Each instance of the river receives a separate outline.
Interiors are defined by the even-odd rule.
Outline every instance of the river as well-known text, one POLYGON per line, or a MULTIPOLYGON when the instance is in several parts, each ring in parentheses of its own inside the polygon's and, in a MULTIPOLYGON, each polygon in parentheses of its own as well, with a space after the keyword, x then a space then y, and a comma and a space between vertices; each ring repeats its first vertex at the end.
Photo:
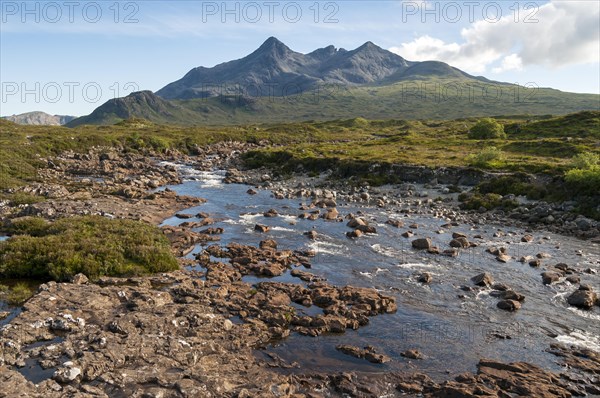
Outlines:
MULTIPOLYGON (((395 210, 352 204, 337 205, 341 215, 362 211, 378 231, 352 241, 344 235, 350 229, 343 223, 322 220, 312 221, 297 218, 300 203, 309 203, 309 199, 279 200, 274 198, 269 190, 259 190, 257 195, 247 195, 248 185, 223 184, 224 172, 201 172, 179 166, 185 183, 168 187, 180 194, 205 198, 208 202, 183 212, 188 213, 206 212, 219 221, 213 226, 225 228, 220 245, 232 242, 255 245, 267 237, 277 241, 281 249, 312 249, 317 252, 310 271, 333 284, 372 287, 397 298, 398 313, 374 317, 366 327, 340 335, 309 337, 293 334, 288 338, 265 348, 265 352, 277 354, 305 371, 357 370, 368 371, 419 369, 439 378, 474 370, 479 358, 489 358, 507 362, 524 361, 540 365, 548 369, 559 370, 555 356, 546 352, 551 343, 562 342, 600 351, 600 307, 585 311, 568 306, 565 298, 578 287, 564 280, 549 286, 542 285, 544 266, 537 268, 515 261, 521 256, 544 252, 553 256, 543 264, 565 263, 577 269, 599 269, 600 253, 598 245, 566 236, 535 232, 535 242, 522 244, 520 239, 527 231, 504 225, 462 225, 441 232, 444 220, 431 216, 405 216, 395 210), (410 240, 400 236, 407 228, 396 228, 385 223, 388 218, 401 219, 407 224, 418 223, 417 237, 431 237, 439 248, 447 248, 453 232, 463 232, 480 246, 466 249, 456 258, 434 255, 411 249, 410 240), (513 314, 496 308, 497 298, 490 296, 490 288, 475 293, 462 291, 461 286, 473 286, 470 278, 482 272, 488 272, 499 282, 526 296, 522 308, 513 314), (387 364, 375 365, 343 355, 334 349, 340 343, 362 346, 373 345, 393 359, 387 364), (490 246, 505 246, 513 259, 504 265, 484 250, 490 246), (399 354, 408 349, 419 349, 426 358, 418 362, 406 360, 399 354), (430 285, 418 284, 416 275, 424 271, 430 272, 434 278, 430 285), (273 227, 268 234, 257 233, 253 227, 257 222, 273 227), (318 241, 310 241, 302 233, 314 229, 319 233, 318 241), (262 213, 272 208, 278 211, 279 217, 265 218, 262 213), (473 235, 481 235, 481 239, 473 239, 473 235)), ((600 275, 583 273, 581 281, 599 289, 600 275)), ((269 280, 297 283, 303 282, 286 274, 269 280)), ((165 220, 164 224, 175 225, 183 221, 174 217, 165 220)), ((317 307, 305 308, 298 305, 298 311, 321 312, 317 307)), ((266 279, 248 276, 242 280, 253 283, 266 279)), ((190 256, 203 249, 199 245, 190 256)))

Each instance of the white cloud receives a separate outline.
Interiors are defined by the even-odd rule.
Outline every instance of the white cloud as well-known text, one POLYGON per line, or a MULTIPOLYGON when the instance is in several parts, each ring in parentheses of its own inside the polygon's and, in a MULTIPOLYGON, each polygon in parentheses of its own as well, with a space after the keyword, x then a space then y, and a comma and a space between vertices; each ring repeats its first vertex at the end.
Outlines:
POLYGON ((501 66, 491 70, 495 73, 501 73, 506 71, 517 70, 522 70, 523 66, 522 59, 516 54, 511 54, 503 58, 501 66))
POLYGON ((531 65, 541 65, 549 67, 559 67, 572 64, 600 63, 600 3, 585 1, 553 1, 539 7, 538 11, 533 17, 538 22, 524 23, 524 14, 517 23, 513 15, 506 15, 495 23, 483 20, 478 21, 461 31, 463 43, 447 43, 442 40, 428 36, 422 36, 412 41, 389 49, 407 59, 418 61, 435 59, 443 61, 472 73, 480 73, 499 60, 502 64, 492 70, 496 72, 518 69, 531 65))

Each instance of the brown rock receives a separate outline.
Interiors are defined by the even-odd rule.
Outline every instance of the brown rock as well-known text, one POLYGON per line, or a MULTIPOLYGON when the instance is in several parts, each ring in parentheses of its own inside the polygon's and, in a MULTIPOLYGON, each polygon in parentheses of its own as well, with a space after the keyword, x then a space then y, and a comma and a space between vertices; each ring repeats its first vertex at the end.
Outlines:
POLYGON ((420 250, 426 250, 432 247, 432 242, 430 238, 418 238, 420 239, 413 240, 411 243, 413 248, 420 250))

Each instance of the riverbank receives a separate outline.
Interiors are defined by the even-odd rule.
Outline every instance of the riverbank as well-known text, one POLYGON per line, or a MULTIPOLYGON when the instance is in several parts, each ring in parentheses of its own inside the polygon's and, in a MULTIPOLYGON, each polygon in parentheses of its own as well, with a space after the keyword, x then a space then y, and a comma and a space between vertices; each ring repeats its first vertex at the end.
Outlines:
MULTIPOLYGON (((468 396, 512 393, 537 396, 565 396, 600 393, 597 377, 600 359, 593 350, 560 346, 548 347, 559 363, 568 363, 572 370, 558 372, 523 363, 509 365, 501 361, 480 359, 477 369, 446 382, 419 373, 419 352, 405 352, 413 371, 333 372, 314 372, 309 368, 295 369, 293 362, 266 349, 267 355, 256 356, 256 350, 294 334, 313 336, 347 336, 354 330, 368 330, 373 319, 385 319, 398 310, 397 298, 388 292, 366 287, 347 287, 323 281, 314 263, 319 263, 318 252, 285 247, 268 233, 255 232, 252 239, 258 244, 218 244, 224 234, 217 215, 201 212, 204 200, 174 192, 181 178, 176 165, 187 164, 196 170, 231 169, 225 181, 253 183, 255 192, 269 190, 276 201, 294 198, 303 202, 299 209, 284 208, 257 214, 263 221, 252 221, 252 227, 266 230, 285 211, 295 215, 291 221, 300 222, 301 216, 330 222, 314 230, 318 242, 321 228, 361 219, 360 214, 349 215, 336 211, 346 202, 369 211, 375 207, 397 214, 387 225, 415 235, 407 243, 435 232, 425 225, 411 226, 408 221, 419 216, 433 216, 451 232, 458 225, 481 225, 511 221, 493 213, 465 213, 456 208, 457 193, 450 192, 448 186, 410 184, 384 188, 332 186, 326 175, 277 180, 269 170, 233 171, 240 166, 238 154, 252 148, 247 144, 227 143, 200 148, 204 152, 192 157, 173 152, 153 158, 98 149, 83 156, 68 152, 40 172, 45 184, 23 188, 24 192, 46 197, 45 202, 3 207, 5 217, 36 215, 49 219, 76 214, 97 214, 109 217, 138 219, 156 224, 173 216, 180 221, 162 226, 183 266, 193 266, 197 269, 141 278, 102 278, 92 283, 79 276, 70 283, 46 283, 23 308, 2 321, 0 353, 3 390, 22 396, 62 396, 75 393, 84 396, 259 396, 298 397, 410 395, 439 396, 468 396), (287 282, 269 280, 286 275, 292 276, 287 282), (203 251, 190 250, 202 243, 203 251), (248 277, 262 279, 247 283, 248 277), (159 188, 169 183, 172 189, 159 188)), ((546 258, 537 265, 556 273, 556 278, 586 277, 585 269, 574 266, 560 267, 546 258)), ((379 347, 367 348, 341 347, 342 352, 386 364, 389 358, 379 347)), ((451 260, 465 249, 457 234, 461 247, 441 247, 451 240, 441 233, 437 252, 451 260)), ((365 239, 374 232, 367 227, 385 229, 365 216, 366 222, 356 221, 350 232, 364 230, 365 239)), ((472 284, 466 294, 478 295, 488 289, 472 284)), ((477 243, 476 232, 471 232, 467 240, 477 243)), ((496 286, 491 291, 504 292, 513 290, 496 286)), ((497 239, 512 240, 518 236, 502 235, 497 239)), ((245 196, 254 197, 250 186, 245 196)))

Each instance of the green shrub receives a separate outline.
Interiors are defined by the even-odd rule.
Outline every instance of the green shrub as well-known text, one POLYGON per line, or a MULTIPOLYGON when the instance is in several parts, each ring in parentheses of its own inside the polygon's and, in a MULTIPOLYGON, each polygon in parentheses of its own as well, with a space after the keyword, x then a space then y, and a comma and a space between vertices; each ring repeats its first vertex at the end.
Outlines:
POLYGON ((20 235, 15 236, 10 240, 0 243, 0 277, 13 278, 53 279, 59 281, 66 280, 78 273, 83 273, 93 280, 101 276, 130 276, 169 271, 178 269, 178 264, 170 250, 170 243, 158 228, 142 222, 130 220, 113 220, 98 216, 79 216, 60 219, 44 227, 39 222, 31 221, 21 224, 20 235))
POLYGON ((506 139, 506 134, 504 130, 504 126, 496 121, 495 119, 489 118, 484 118, 479 120, 476 125, 471 128, 469 132, 468 137, 472 139, 506 139))
POLYGON ((584 152, 577 155, 572 158, 572 165, 574 169, 588 170, 593 169, 600 166, 600 155, 592 152, 584 152))
POLYGON ((487 210, 498 208, 511 209, 517 207, 518 205, 517 201, 511 200, 503 199, 502 195, 490 193, 484 195, 477 193, 462 193, 458 198, 461 203, 460 208, 467 210, 478 210, 483 207, 487 210))
POLYGON ((477 167, 489 167, 493 165, 493 162, 497 162, 502 161, 505 157, 503 151, 493 146, 485 148, 478 153, 474 155, 470 155, 467 159, 469 165, 477 167))
POLYGON ((596 197, 600 196, 600 167, 595 166, 590 169, 574 169, 567 172, 565 176, 567 187, 575 196, 589 196, 596 197))
POLYGON ((6 230, 9 234, 14 235, 22 235, 41 236, 45 234, 48 226, 48 222, 42 218, 38 217, 31 217, 23 217, 11 220, 11 221, 6 230))
POLYGON ((27 284, 23 283, 18 283, 9 290, 7 297, 7 302, 12 305, 21 305, 30 298, 33 294, 33 292, 27 284))

